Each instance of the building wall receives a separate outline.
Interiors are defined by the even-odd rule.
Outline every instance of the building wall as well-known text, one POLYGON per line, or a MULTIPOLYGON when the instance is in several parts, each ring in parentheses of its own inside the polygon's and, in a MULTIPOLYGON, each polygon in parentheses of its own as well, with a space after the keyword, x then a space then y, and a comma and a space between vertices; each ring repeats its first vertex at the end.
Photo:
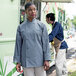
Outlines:
MULTIPOLYGON (((63 4, 62 3, 56 3, 56 2, 48 2, 48 3, 44 2, 41 3, 41 20, 42 22, 45 23, 48 29, 48 33, 50 33, 51 32, 51 25, 49 25, 46 23, 46 15, 47 13, 55 13, 55 18, 56 18, 56 21, 59 21, 60 16, 59 16, 59 8, 63 10, 63 4)), ((62 18, 63 14, 61 15, 62 18)), ((62 22, 61 24, 63 24, 63 21, 62 22)), ((62 19, 63 20, 63 19, 62 19)))
MULTIPOLYGON (((0 76, 2 76, 1 73, 2 69, 1 68, 2 65, 3 69, 5 68, 6 62, 8 62, 7 67, 9 63, 9 62, 14 61, 10 59, 12 58, 14 52, 14 48, 16 35, 17 26, 19 25, 20 19, 19 21, 20 16, 19 18, 20 14, 20 9, 19 11, 20 7, 20 0, 0 0, 0 76)), ((7 73, 11 70, 12 70, 12 67, 11 67, 7 68, 6 69, 7 73), (10 70, 8 69, 10 68, 10 70)))

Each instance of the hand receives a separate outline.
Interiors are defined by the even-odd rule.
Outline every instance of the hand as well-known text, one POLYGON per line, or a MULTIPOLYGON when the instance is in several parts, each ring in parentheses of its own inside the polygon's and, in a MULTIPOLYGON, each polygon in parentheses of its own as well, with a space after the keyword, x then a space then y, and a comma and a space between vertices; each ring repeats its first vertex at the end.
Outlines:
POLYGON ((17 72, 21 72, 21 64, 17 63, 16 67, 17 71, 17 72))
POLYGON ((54 41, 53 42, 52 40, 51 45, 54 46, 54 41))
POLYGON ((45 60, 47 61, 44 61, 44 70, 48 70, 50 67, 49 61, 45 60))

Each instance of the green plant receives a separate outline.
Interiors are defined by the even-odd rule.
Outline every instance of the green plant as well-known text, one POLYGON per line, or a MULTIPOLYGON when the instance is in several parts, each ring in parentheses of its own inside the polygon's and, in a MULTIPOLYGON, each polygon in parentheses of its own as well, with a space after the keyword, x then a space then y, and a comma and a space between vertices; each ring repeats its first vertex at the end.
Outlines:
POLYGON ((5 76, 6 69, 7 65, 7 61, 4 69, 4 72, 3 70, 2 63, 0 59, 0 70, 1 68, 0 74, 1 76, 5 76))
POLYGON ((11 71, 6 75, 8 76, 12 76, 12 73, 13 75, 15 71, 16 73, 16 67, 15 67, 11 70, 13 71, 11 71))
MULTIPOLYGON (((7 64, 7 61, 4 69, 4 72, 3 70, 2 63, 0 59, 0 74, 1 76, 5 76, 7 64)), ((13 73, 16 72, 16 67, 15 67, 6 75, 8 76, 12 76, 13 73)))
POLYGON ((1 71, 0 74, 1 76, 1 71))

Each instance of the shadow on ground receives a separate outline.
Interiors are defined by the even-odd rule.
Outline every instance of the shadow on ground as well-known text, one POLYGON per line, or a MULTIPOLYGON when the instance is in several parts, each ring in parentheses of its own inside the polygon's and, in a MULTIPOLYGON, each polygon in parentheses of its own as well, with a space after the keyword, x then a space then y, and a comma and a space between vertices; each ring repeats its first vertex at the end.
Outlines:
POLYGON ((74 48, 70 48, 72 49, 67 50, 66 57, 66 59, 76 58, 76 49, 74 48))
POLYGON ((54 64, 52 67, 51 66, 47 72, 46 70, 47 75, 49 75, 56 69, 54 64))

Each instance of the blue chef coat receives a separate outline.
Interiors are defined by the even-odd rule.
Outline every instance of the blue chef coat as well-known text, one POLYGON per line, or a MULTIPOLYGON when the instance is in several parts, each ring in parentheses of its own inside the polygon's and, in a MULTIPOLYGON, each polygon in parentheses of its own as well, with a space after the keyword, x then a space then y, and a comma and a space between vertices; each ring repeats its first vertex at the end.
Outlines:
POLYGON ((41 22, 36 19, 33 19, 31 23, 29 20, 28 20, 24 22, 20 25, 18 26, 16 38, 15 50, 14 55, 14 62, 18 63, 22 63, 20 64, 24 67, 38 67, 43 66, 43 62, 46 60, 51 60, 50 51, 49 44, 49 40, 47 30, 45 25, 41 22))
POLYGON ((64 49, 68 48, 68 46, 66 42, 64 40, 64 36, 63 29, 60 23, 59 22, 55 22, 55 25, 54 23, 52 31, 49 35, 49 42, 52 42, 54 37, 55 37, 61 41, 62 41, 60 48, 60 49, 64 49))

